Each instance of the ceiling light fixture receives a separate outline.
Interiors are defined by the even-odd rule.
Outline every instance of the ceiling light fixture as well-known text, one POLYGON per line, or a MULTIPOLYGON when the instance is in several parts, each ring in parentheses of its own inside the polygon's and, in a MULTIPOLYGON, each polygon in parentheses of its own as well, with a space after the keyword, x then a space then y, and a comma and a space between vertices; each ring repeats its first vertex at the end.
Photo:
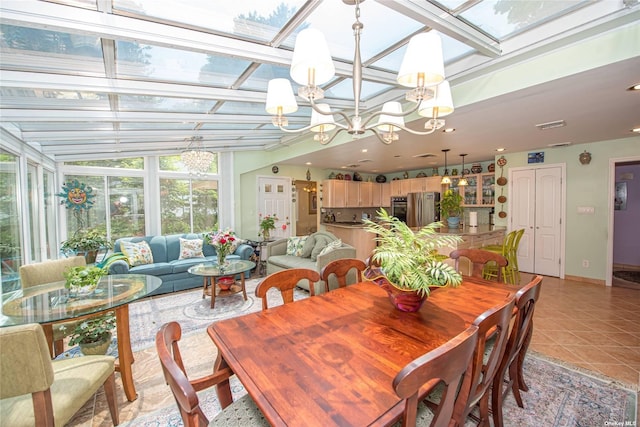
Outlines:
POLYGON ((460 154, 460 155, 462 158, 462 175, 459 181, 458 182, 458 186, 467 186, 468 184, 468 182, 466 178, 465 177, 464 167, 465 163, 464 164, 464 159, 467 154, 460 154))
POLYGON ((444 152, 445 158, 445 164, 444 173, 441 182, 441 184, 449 185, 451 184, 451 180, 449 176, 448 177, 447 160, 447 152, 451 151, 449 149, 443 149, 442 151, 444 152))
POLYGON ((445 122, 441 118, 454 111, 449 83, 445 79, 441 37, 434 31, 417 34, 409 42, 397 78, 399 85, 412 88, 407 92, 406 99, 416 104, 403 113, 400 102, 385 102, 381 110, 364 119, 360 114, 360 99, 362 84, 362 63, 360 51, 360 36, 364 25, 360 21, 360 0, 342 0, 347 4, 356 6, 355 13, 356 20, 353 26, 355 41, 353 72, 354 115, 350 117, 340 110, 335 113, 342 117, 343 122, 336 122, 328 104, 315 102, 324 98, 324 91, 318 86, 331 80, 335 74, 335 68, 324 35, 313 27, 301 31, 296 39, 290 70, 291 78, 300 85, 298 95, 309 102, 313 110, 310 125, 299 129, 287 129, 288 121, 284 115, 298 110, 290 81, 283 78, 269 80, 265 110, 272 115, 272 123, 284 132, 297 133, 308 131, 316 133, 314 139, 324 145, 329 143, 343 130, 356 137, 371 130, 385 145, 399 139, 397 132, 401 129, 416 135, 427 135, 443 127, 445 122), (425 125, 425 132, 405 128, 404 117, 416 112, 422 116, 429 118, 425 125), (329 133, 338 127, 333 136, 329 133), (377 123, 372 122, 377 117, 377 123))
POLYGON ((207 173, 215 156, 212 152, 204 150, 202 144, 203 137, 199 136, 195 136, 185 140, 189 142, 186 149, 181 154, 182 161, 187 168, 190 174, 203 175, 207 173))

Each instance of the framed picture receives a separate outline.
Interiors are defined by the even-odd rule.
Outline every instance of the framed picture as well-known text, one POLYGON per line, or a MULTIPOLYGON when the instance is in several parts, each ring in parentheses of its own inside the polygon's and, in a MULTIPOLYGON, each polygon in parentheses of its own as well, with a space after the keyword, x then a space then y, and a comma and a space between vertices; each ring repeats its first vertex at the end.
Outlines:
POLYGON ((614 209, 617 210, 626 210, 627 200, 627 182, 616 182, 615 192, 614 209))
POLYGON ((312 192, 309 196, 309 214, 316 214, 317 212, 317 194, 312 192))

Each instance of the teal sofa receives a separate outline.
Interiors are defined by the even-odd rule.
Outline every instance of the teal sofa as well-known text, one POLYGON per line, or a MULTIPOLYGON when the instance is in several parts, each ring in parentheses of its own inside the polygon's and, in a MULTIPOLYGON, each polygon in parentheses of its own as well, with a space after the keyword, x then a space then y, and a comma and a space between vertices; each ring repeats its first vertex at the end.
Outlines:
MULTIPOLYGON (((217 261, 215 248, 205 243, 203 247, 204 258, 199 257, 179 260, 180 252, 180 238, 189 239, 202 239, 202 234, 177 234, 173 235, 118 238, 114 244, 114 253, 121 252, 121 241, 137 242, 146 241, 150 247, 153 257, 153 263, 131 267, 125 260, 118 260, 109 264, 108 274, 144 274, 151 275, 161 278, 163 282, 160 288, 149 295, 156 295, 200 287, 204 284, 202 277, 190 274, 187 270, 192 266, 205 262, 212 262, 217 261)), ((227 256, 227 260, 231 261, 235 259, 249 260, 254 251, 250 245, 240 244, 236 249, 234 253, 227 256)), ((247 278, 251 275, 249 270, 245 272, 247 278)))

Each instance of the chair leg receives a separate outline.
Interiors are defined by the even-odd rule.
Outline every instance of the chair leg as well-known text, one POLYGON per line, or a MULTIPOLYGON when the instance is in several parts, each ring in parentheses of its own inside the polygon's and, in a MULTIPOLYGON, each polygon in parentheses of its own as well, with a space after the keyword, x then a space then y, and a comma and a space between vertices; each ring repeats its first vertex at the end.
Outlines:
POLYGON ((32 398, 34 410, 35 421, 35 425, 39 427, 54 427, 54 416, 50 388, 43 391, 32 393, 32 398))
POLYGON ((116 388, 115 381, 115 374, 111 372, 111 374, 104 383, 103 386, 107 400, 110 413, 114 426, 117 426, 119 423, 119 412, 117 402, 116 388))
POLYGON ((510 387, 513 393, 515 399, 517 403, 520 408, 524 408, 523 401, 520 392, 520 386, 518 380, 518 363, 516 358, 509 367, 509 377, 511 381, 510 387))
POLYGON ((526 354, 532 338, 533 330, 533 319, 532 319, 524 341, 523 345, 516 359, 518 367, 517 370, 519 389, 525 392, 529 390, 529 389, 524 379, 523 369, 523 365, 526 354))

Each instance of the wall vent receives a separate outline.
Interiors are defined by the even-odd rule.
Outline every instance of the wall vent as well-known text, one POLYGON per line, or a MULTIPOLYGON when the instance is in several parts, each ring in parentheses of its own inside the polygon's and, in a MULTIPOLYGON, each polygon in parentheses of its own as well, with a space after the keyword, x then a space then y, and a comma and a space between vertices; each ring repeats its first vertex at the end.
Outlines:
POLYGON ((534 125, 537 127, 541 130, 546 130, 554 128, 562 127, 566 126, 566 122, 563 120, 558 120, 556 121, 550 122, 534 125))
POLYGON ((425 158, 436 157, 436 155, 432 153, 425 153, 421 154, 418 154, 411 157, 418 158, 425 158))

